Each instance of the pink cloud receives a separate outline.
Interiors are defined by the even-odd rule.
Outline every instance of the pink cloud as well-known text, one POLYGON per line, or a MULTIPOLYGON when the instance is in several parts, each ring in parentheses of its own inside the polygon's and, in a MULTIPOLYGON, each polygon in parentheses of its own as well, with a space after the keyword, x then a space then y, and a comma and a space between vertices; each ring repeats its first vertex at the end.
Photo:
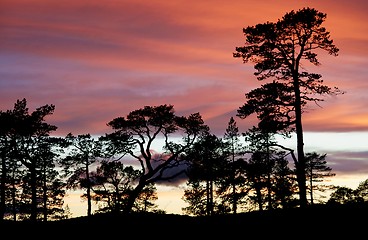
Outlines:
MULTIPOLYGON (((304 7, 305 3, 294 1, 264 1, 260 2, 236 1, 229 3, 193 1, 104 1, 35 1, 7 0, 2 3, 0 32, 3 36, 0 40, 0 59, 6 66, 0 73, 2 81, 0 105, 3 109, 13 104, 17 98, 27 97, 34 106, 50 103, 57 105, 53 119, 62 126, 63 132, 85 130, 101 132, 106 129, 105 122, 116 116, 127 114, 132 110, 148 105, 167 103, 173 104, 179 113, 199 112, 211 123, 214 131, 221 132, 226 126, 228 119, 244 101, 244 93, 260 85, 253 75, 253 66, 232 57, 232 52, 243 43, 242 27, 268 21, 275 21, 288 11, 304 7)), ((317 109, 305 115, 306 130, 335 131, 366 130, 366 109, 364 105, 366 84, 367 47, 366 14, 364 8, 367 4, 363 1, 354 1, 348 4, 342 1, 310 1, 309 5, 327 13, 326 25, 340 50, 340 55, 336 58, 320 54, 322 66, 312 70, 321 72, 326 82, 346 90, 347 94, 335 100, 326 99, 323 109, 317 109)), ((245 126, 250 125, 239 120, 245 126)))

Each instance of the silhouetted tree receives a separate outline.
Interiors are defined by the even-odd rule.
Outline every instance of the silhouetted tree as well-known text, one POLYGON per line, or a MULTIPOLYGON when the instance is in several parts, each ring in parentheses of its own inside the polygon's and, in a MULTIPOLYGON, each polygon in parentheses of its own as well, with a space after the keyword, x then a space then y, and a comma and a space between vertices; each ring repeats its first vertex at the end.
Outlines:
POLYGON ((365 180, 359 183, 358 187, 356 188, 356 192, 358 196, 360 196, 363 200, 364 202, 368 202, 368 179, 365 180))
POLYGON ((349 187, 337 187, 335 191, 332 194, 331 192, 330 198, 327 203, 328 204, 336 205, 337 204, 355 204, 363 202, 363 198, 359 196, 355 190, 349 187))
POLYGON ((44 221, 53 220, 57 220, 65 218, 63 206, 64 204, 64 197, 66 192, 65 190, 66 184, 60 176, 60 171, 57 170, 56 164, 59 159, 60 155, 58 154, 59 150, 55 147, 63 146, 64 142, 62 138, 57 138, 49 137, 43 144, 38 147, 38 174, 39 178, 38 183, 38 191, 40 202, 40 206, 42 217, 44 221))
POLYGON ((0 156, 1 164, 0 169, 1 173, 0 188, 0 220, 4 219, 5 214, 7 210, 7 206, 12 205, 14 220, 16 220, 15 204, 15 197, 16 185, 19 181, 21 174, 17 174, 17 170, 20 168, 17 164, 17 161, 14 160, 12 156, 14 149, 12 146, 13 143, 12 136, 14 132, 14 120, 11 109, 4 112, 0 110, 0 156))
POLYGON ((257 204, 259 210, 262 212, 264 204, 266 201, 266 197, 268 192, 267 189, 268 183, 271 179, 267 178, 271 171, 270 167, 270 163, 267 159, 267 153, 262 152, 258 151, 253 153, 250 158, 246 163, 246 170, 247 182, 250 188, 254 191, 255 195, 249 195, 250 199, 257 204))
POLYGON ((227 165, 226 157, 224 154, 224 144, 222 140, 215 135, 211 134, 206 134, 199 139, 196 143, 194 143, 191 149, 188 153, 186 157, 190 163, 187 174, 189 178, 199 182, 204 183, 206 191, 205 193, 206 197, 206 215, 213 215, 217 206, 214 193, 216 189, 215 185, 218 180, 222 179, 227 172, 224 170, 227 165))
POLYGON ((289 166, 289 162, 286 158, 287 154, 283 151, 279 151, 274 154, 275 164, 273 170, 273 174, 274 182, 272 187, 273 195, 274 195, 273 199, 273 203, 276 207, 287 208, 296 207, 297 203, 295 196, 297 192, 297 186, 295 178, 295 174, 293 170, 289 166))
POLYGON ((119 117, 112 120, 108 124, 115 132, 106 135, 106 139, 111 139, 111 144, 115 144, 117 151, 124 155, 127 153, 135 159, 136 159, 140 167, 140 176, 137 184, 131 193, 123 212, 127 213, 132 210, 135 201, 139 196, 145 186, 160 181, 170 180, 184 173, 186 168, 177 168, 184 165, 185 161, 183 155, 192 145, 202 133, 207 132, 209 128, 204 123, 199 113, 190 114, 188 117, 184 116, 177 116, 172 105, 164 105, 155 106, 146 106, 140 109, 132 111, 125 117, 119 117), (152 148, 156 140, 163 142, 163 152, 155 155, 152 148))
POLYGON ((343 187, 339 186, 335 187, 335 191, 330 194, 330 198, 327 202, 327 204, 333 204, 331 205, 342 204, 354 204, 352 205, 367 204, 368 202, 368 178, 367 180, 361 181, 355 190, 349 187, 343 187))
POLYGON ((0 137, 0 147, 2 163, 1 166, 2 177, 1 184, 1 210, 3 219, 5 212, 8 216, 12 215, 15 222, 18 217, 25 219, 31 217, 32 221, 41 218, 45 221, 62 217, 64 213, 63 204, 63 199, 65 192, 64 184, 59 177, 59 173, 55 168, 58 155, 56 149, 60 147, 62 143, 62 139, 49 136, 50 132, 56 130, 56 126, 50 125, 44 122, 45 117, 53 113, 54 109, 54 105, 46 105, 37 109, 29 115, 26 98, 16 102, 13 110, 8 110, 0 113, 1 130, 0 137))
POLYGON ((159 211, 158 209, 158 205, 153 202, 158 199, 157 190, 157 189, 153 183, 151 183, 144 188, 135 201, 134 210, 140 212, 156 212, 156 211, 161 213, 164 211, 159 211))
POLYGON ((135 169, 131 166, 126 166, 120 161, 114 161, 102 160, 99 166, 97 166, 96 171, 91 173, 91 178, 93 194, 93 200, 97 202, 99 206, 98 212, 108 212, 119 213, 123 208, 126 203, 130 193, 133 189, 134 183, 138 180, 140 175, 140 171, 135 169))
POLYGON ((207 198, 206 194, 207 190, 205 185, 203 185, 201 180, 192 178, 189 178, 186 183, 186 189, 184 190, 184 194, 181 199, 189 205, 187 207, 183 207, 182 210, 185 214, 196 216, 205 216, 207 213, 207 198))
POLYGON ((240 190, 239 192, 237 188, 244 184, 244 180, 242 176, 238 161, 243 161, 239 159, 244 153, 244 146, 241 144, 240 139, 241 134, 239 132, 239 128, 237 127, 235 119, 231 117, 228 123, 228 127, 226 128, 223 140, 225 143, 224 150, 228 156, 228 160, 229 162, 225 170, 228 170, 228 175, 223 177, 223 185, 221 188, 221 192, 225 193, 225 195, 229 195, 230 201, 232 204, 232 210, 235 215, 237 212, 237 206, 239 201, 240 201, 244 194, 240 190), (229 194, 226 194, 228 186, 231 189, 229 194), (228 181, 225 180, 228 179, 228 181))
MULTIPOLYGON (((18 161, 25 170, 28 176, 27 187, 29 187, 30 203, 29 213, 31 221, 36 221, 37 219, 39 203, 38 185, 40 181, 40 158, 46 154, 50 154, 51 148, 46 148, 46 153, 44 146, 51 143, 49 141, 51 132, 55 131, 58 128, 45 122, 46 116, 53 114, 55 107, 54 105, 46 105, 36 108, 36 110, 31 113, 28 112, 27 101, 25 98, 15 102, 13 110, 8 112, 11 121, 7 127, 7 141, 11 144, 8 145, 11 155, 11 161, 18 161)), ((26 190, 24 187, 23 191, 24 195, 26 190)))
POLYGON ((257 113, 262 125, 272 124, 278 131, 287 129, 288 131, 295 130, 297 138, 297 157, 295 163, 300 199, 300 205, 303 207, 307 205, 306 172, 306 163, 304 153, 304 147, 302 117, 306 103, 324 101, 318 95, 336 94, 341 93, 336 87, 332 89, 324 84, 320 74, 312 73, 305 71, 307 65, 303 62, 308 62, 316 66, 320 65, 317 56, 317 51, 322 50, 333 56, 337 56, 339 50, 330 38, 330 34, 322 25, 327 15, 312 8, 304 8, 297 11, 290 11, 275 23, 271 21, 242 29, 245 36, 245 46, 236 47, 236 52, 232 55, 236 58, 242 58, 244 63, 253 62, 258 80, 273 79, 272 83, 264 84, 259 88, 246 94, 247 102, 238 109, 238 116, 244 118, 253 113, 257 113))
POLYGON ((92 216, 92 202, 91 189, 92 185, 90 177, 90 173, 93 169, 92 168, 94 163, 96 163, 101 155, 102 144, 99 140, 94 138, 89 134, 82 134, 75 136, 71 132, 65 138, 69 145, 68 150, 68 154, 65 158, 61 163, 64 168, 65 177, 68 177, 67 184, 68 189, 85 189, 86 193, 82 196, 87 199, 87 216, 92 216))
POLYGON ((333 185, 317 184, 313 184, 316 183, 320 183, 326 180, 327 177, 332 177, 336 175, 336 174, 331 172, 332 168, 327 166, 327 161, 325 160, 326 156, 326 154, 319 154, 315 152, 310 152, 312 153, 306 153, 306 174, 309 184, 310 185, 306 187, 309 188, 310 196, 310 201, 312 205, 314 202, 314 191, 319 191, 324 192, 333 188, 335 187, 333 185))
POLYGON ((272 172, 275 162, 273 158, 275 151, 272 147, 276 142, 272 133, 268 132, 268 129, 264 130, 253 126, 253 127, 243 134, 245 140, 248 145, 246 147, 247 151, 251 153, 251 156, 248 162, 247 168, 247 174, 248 178, 252 184, 256 191, 257 195, 257 202, 261 211, 263 202, 262 203, 261 189, 266 186, 267 190, 268 208, 271 209, 272 207, 272 182, 271 178, 272 172))
POLYGON ((294 172, 289 168, 288 164, 287 155, 293 155, 292 151, 278 144, 275 138, 275 133, 270 132, 270 128, 262 128, 254 126, 243 134, 246 144, 246 152, 250 154, 250 158, 246 163, 246 168, 248 183, 255 193, 255 196, 250 196, 251 199, 256 202, 260 210, 262 210, 265 203, 268 209, 276 208, 280 206, 284 207, 288 207, 292 205, 294 192, 293 185, 294 179, 293 181, 294 172), (279 148, 283 148, 284 150, 288 150, 288 153, 279 150, 279 148))

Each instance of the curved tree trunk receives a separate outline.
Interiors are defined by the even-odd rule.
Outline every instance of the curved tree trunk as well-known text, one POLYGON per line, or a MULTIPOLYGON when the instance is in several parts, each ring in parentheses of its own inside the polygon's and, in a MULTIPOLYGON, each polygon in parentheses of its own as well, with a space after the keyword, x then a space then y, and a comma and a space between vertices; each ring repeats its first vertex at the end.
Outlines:
POLYGON ((135 202, 139 195, 142 191, 145 186, 146 186, 146 182, 144 181, 140 181, 139 183, 130 194, 127 201, 126 205, 124 206, 123 213, 126 214, 131 213, 132 210, 135 202))

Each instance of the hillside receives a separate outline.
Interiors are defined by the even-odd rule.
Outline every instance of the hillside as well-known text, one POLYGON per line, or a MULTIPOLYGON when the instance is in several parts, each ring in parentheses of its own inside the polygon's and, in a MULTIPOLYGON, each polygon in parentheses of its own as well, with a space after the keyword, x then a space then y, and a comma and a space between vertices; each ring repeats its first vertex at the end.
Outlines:
POLYGON ((243 237, 252 236, 258 239, 273 238, 295 239, 302 238, 320 239, 324 238, 328 239, 346 237, 355 240, 354 236, 361 237, 365 235, 366 221, 368 210, 368 206, 341 206, 329 207, 322 205, 301 209, 281 209, 269 211, 242 213, 234 215, 227 215, 207 217, 192 217, 183 215, 167 214, 138 213, 127 215, 118 215, 102 214, 94 215, 90 218, 81 217, 55 222, 40 222, 36 223, 24 222, 4 222, 0 225, 2 230, 6 229, 9 232, 16 232, 18 236, 31 237, 40 237, 44 239, 49 239, 54 237, 63 238, 78 237, 97 239, 101 237, 106 238, 124 238, 124 236, 133 236, 133 238, 160 238, 167 239, 178 238, 209 237, 214 238, 243 237))

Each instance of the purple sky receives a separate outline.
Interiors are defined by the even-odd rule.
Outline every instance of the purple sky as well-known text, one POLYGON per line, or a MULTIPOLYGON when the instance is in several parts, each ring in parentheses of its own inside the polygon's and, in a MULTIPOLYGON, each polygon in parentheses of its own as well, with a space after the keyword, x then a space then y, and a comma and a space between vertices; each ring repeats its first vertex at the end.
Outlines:
MULTIPOLYGON (((0 110, 12 109, 17 99, 26 98, 31 111, 44 104, 55 104, 55 113, 46 121, 57 126, 56 135, 92 133, 98 135, 111 131, 105 124, 116 117, 125 116, 131 111, 147 105, 172 104, 179 116, 199 112, 213 132, 223 136, 228 120, 245 101, 244 94, 260 85, 253 74, 253 66, 231 56, 235 49, 244 43, 242 28, 269 21, 276 21, 287 12, 305 7, 313 7, 328 15, 324 24, 340 51, 337 58, 321 52, 319 59, 322 65, 316 68, 305 64, 308 70, 322 74, 326 84, 338 87, 347 93, 336 97, 327 97, 320 107, 312 104, 302 118, 306 135, 306 149, 327 152, 327 160, 341 179, 355 174, 359 180, 368 178, 368 150, 367 146, 368 114, 368 80, 368 2, 363 0, 261 1, 240 0, 220 1, 174 0, 97 1, 91 0, 81 1, 67 0, 61 1, 39 0, 1 0, 0 8, 0 110)), ((245 131, 254 124, 254 120, 235 119, 241 131, 245 131)))

